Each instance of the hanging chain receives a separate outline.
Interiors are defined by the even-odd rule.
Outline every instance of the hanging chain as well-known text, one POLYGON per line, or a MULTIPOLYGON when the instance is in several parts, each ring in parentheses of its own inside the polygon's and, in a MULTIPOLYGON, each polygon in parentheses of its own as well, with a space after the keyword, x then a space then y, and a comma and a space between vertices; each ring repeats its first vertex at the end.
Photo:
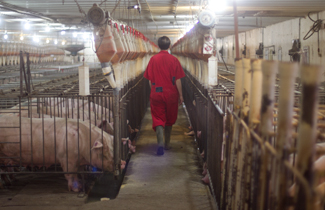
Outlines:
POLYGON ((74 0, 78 7, 80 13, 85 15, 86 16, 87 16, 85 12, 81 7, 77 1, 78 0, 74 0))

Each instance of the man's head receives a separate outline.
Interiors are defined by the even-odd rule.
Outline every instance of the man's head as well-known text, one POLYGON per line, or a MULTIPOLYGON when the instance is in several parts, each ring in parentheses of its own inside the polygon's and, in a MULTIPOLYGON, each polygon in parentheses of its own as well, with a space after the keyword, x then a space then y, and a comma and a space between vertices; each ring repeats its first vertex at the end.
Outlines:
POLYGON ((158 39, 158 45, 161 50, 168 50, 170 46, 171 43, 169 38, 165 36, 161 37, 158 39))

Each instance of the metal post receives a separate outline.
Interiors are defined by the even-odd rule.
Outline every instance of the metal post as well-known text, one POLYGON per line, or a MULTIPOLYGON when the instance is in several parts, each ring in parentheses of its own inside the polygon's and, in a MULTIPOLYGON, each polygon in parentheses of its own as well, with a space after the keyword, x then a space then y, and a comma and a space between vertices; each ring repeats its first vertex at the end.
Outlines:
POLYGON ((239 45, 238 30, 238 19, 237 8, 236 1, 233 1, 234 18, 235 36, 235 42, 236 54, 236 58, 240 58, 239 53, 239 45))
MULTIPOLYGON (((261 113, 261 122, 259 128, 259 132, 261 136, 264 141, 269 141, 270 137, 273 127, 272 123, 273 121, 274 99, 275 95, 275 82, 276 74, 278 66, 276 61, 263 61, 262 66, 263 77, 262 84, 262 90, 261 113)), ((254 159, 253 167, 253 171, 254 183, 252 184, 253 192, 252 196, 252 200, 257 201, 252 203, 252 209, 255 210, 259 209, 263 209, 265 201, 265 193, 266 183, 262 181, 265 180, 266 175, 267 171, 267 155, 260 152, 260 146, 253 146, 253 161, 254 159)))
POLYGON ((310 189, 312 189, 314 185, 314 168, 313 164, 315 152, 315 145, 317 137, 317 125, 318 99, 318 94, 321 75, 323 71, 322 66, 307 66, 305 65, 301 67, 302 91, 302 100, 300 116, 299 121, 299 131, 297 149, 298 150, 297 157, 297 168, 307 181, 309 185, 309 189, 305 189, 302 184, 298 182, 297 198, 296 209, 314 209, 315 198, 314 194, 310 189))
POLYGON ((20 51, 20 96, 23 96, 23 65, 24 67, 23 53, 24 52, 20 51))
MULTIPOLYGON (((279 93, 279 101, 278 120, 277 124, 278 130, 277 132, 275 148, 279 156, 284 160, 288 158, 288 151, 292 145, 292 123, 294 103, 294 98, 295 84, 296 78, 298 71, 298 63, 286 63, 282 62, 279 66, 280 83, 279 84, 280 88, 279 93)), ((278 176, 278 179, 276 181, 276 189, 272 189, 272 196, 276 190, 276 198, 274 199, 279 199, 280 201, 278 204, 278 209, 285 206, 282 196, 286 196, 286 174, 283 167, 278 163, 274 171, 273 169, 272 177, 278 176)))
POLYGON ((121 152, 120 149, 121 151, 120 143, 121 145, 120 139, 121 141, 120 134, 120 108, 119 104, 120 100, 119 96, 120 88, 115 88, 113 91, 113 105, 114 131, 114 175, 116 176, 120 175, 121 152))

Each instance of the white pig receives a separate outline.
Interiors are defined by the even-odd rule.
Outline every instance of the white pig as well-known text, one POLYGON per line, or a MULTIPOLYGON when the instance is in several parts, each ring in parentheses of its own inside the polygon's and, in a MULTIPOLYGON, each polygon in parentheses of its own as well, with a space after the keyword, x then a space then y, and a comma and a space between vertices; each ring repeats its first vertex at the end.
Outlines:
MULTIPOLYGON (((73 109, 75 110, 70 109, 66 110, 65 108, 59 111, 55 108, 57 107, 46 106, 40 107, 38 108, 34 106, 29 108, 29 113, 28 111, 28 107, 22 106, 21 109, 21 117, 25 117, 26 118, 31 116, 33 118, 53 118, 53 116, 64 118, 78 119, 79 118, 81 120, 89 123, 89 119, 91 124, 96 125, 100 128, 103 128, 104 131, 112 135, 114 135, 114 133, 112 123, 108 123, 107 120, 102 120, 101 118, 105 119, 104 118, 106 114, 100 115, 98 115, 93 112, 88 113, 87 111, 83 111, 79 108, 79 116, 78 113, 78 109, 73 109)), ((19 113, 18 110, 15 112, 12 111, 12 109, 2 109, 4 110, 0 110, 1 114, 0 116, 14 116, 19 117, 19 113)))
MULTIPOLYGON (((79 121, 79 133, 78 130, 78 124, 76 120, 68 119, 66 128, 66 119, 59 118, 55 120, 55 131, 54 128, 54 119, 44 119, 44 127, 42 127, 42 119, 32 118, 32 132, 31 129, 31 118, 21 118, 21 161, 24 166, 33 164, 35 166, 49 166, 59 162, 64 172, 77 172, 80 165, 91 165, 98 168, 101 168, 105 171, 113 171, 113 136, 101 131, 102 130, 92 124, 89 129, 89 124, 79 121), (43 137, 42 128, 44 128, 44 140, 43 137), (66 140, 66 129, 68 139, 66 140), (56 135, 56 140, 54 137, 54 132, 56 135), (79 160, 78 157, 78 150, 79 152, 79 160), (32 133, 32 142, 31 140, 32 133), (78 149, 79 142, 79 151, 78 149)), ((0 142, 19 142, 19 128, 2 128, 5 127, 15 127, 19 126, 19 117, 0 117, 0 142)), ((0 159, 0 163, 7 164, 15 164, 19 163, 19 158, 10 159, 10 157, 20 157, 20 146, 16 143, 2 143, 0 146, 0 157, 9 157, 6 159, 0 159)), ((64 174, 68 182, 68 190, 79 191, 79 182, 76 174, 64 174)))

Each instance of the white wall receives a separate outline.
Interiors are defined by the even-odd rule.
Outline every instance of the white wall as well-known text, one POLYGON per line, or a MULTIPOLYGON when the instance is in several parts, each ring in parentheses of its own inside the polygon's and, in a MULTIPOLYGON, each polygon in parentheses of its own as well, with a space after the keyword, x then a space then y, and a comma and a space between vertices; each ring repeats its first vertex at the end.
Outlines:
MULTIPOLYGON (((273 60, 291 61, 288 52, 292 47, 292 39, 299 39, 300 34, 301 48, 309 47, 309 64, 321 64, 325 63, 325 29, 321 29, 319 33, 321 57, 318 54, 318 36, 316 32, 308 40, 303 40, 303 38, 312 26, 313 22, 307 17, 305 18, 301 18, 301 28, 299 33, 299 18, 297 18, 269 26, 265 28, 258 28, 239 34, 239 42, 240 54, 243 58, 242 52, 244 48, 244 44, 246 44, 247 53, 246 58, 257 58, 255 53, 258 48, 260 42, 263 42, 265 48, 274 45, 275 46, 266 49, 271 49, 276 52, 273 56, 273 60), (278 52, 282 50, 282 54, 278 52)), ((233 47, 235 43, 233 35, 222 38, 217 40, 217 45, 218 51, 223 46, 225 54, 224 55, 225 62, 229 64, 234 64, 235 50, 233 47)), ((318 13, 320 19, 325 19, 325 11, 318 13)), ((317 14, 313 14, 311 18, 317 21, 317 14)), ((272 59, 270 55, 268 59, 272 59)))

